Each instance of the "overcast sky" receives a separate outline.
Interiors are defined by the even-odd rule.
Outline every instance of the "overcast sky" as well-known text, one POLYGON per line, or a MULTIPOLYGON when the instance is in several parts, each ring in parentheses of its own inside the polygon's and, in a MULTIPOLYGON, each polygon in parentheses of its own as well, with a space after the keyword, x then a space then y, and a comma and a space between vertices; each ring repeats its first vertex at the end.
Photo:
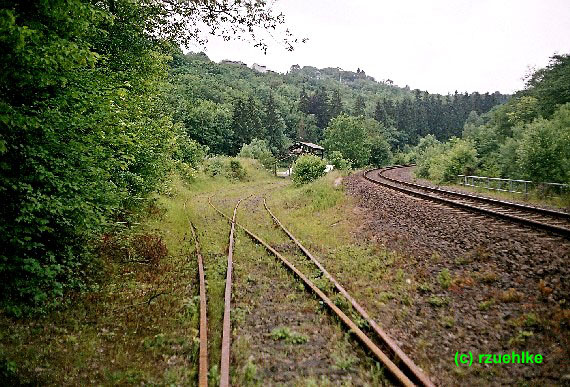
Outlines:
MULTIPOLYGON (((553 53, 570 53, 570 0, 373 0, 279 0, 272 6, 286 15, 287 27, 299 37, 309 37, 308 43, 297 45, 295 51, 287 52, 278 40, 270 42, 267 55, 245 42, 225 42, 212 37, 206 47, 206 52, 211 59, 217 61, 224 59, 240 60, 250 65, 255 62, 275 71, 286 72, 292 64, 307 65, 318 67, 340 67, 354 72, 359 67, 378 80, 391 79, 395 84, 444 94, 456 91, 469 91, 511 93, 524 87, 522 79, 530 67, 544 67, 553 53)), ((190 47, 194 51, 200 51, 198 47, 190 47)))

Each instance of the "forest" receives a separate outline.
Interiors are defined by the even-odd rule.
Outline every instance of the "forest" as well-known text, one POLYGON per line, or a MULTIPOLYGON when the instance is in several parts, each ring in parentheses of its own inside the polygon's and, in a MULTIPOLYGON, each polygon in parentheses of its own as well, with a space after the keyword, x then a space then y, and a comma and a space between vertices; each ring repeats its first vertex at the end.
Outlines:
POLYGON ((493 107, 506 101, 508 96, 497 93, 457 93, 445 96, 394 86, 390 80, 378 82, 360 69, 354 72, 333 68, 318 69, 313 67, 293 65, 286 74, 271 72, 261 74, 243 65, 231 63, 216 63, 208 59, 206 53, 189 53, 184 56, 180 51, 171 63, 170 81, 174 88, 170 102, 175 109, 174 120, 183 123, 190 136, 209 148, 212 153, 236 155, 243 144, 249 144, 254 138, 265 139, 275 154, 282 153, 292 140, 299 139, 316 143, 323 141, 325 131, 331 120, 342 114, 374 120, 378 127, 395 150, 402 149, 406 145, 416 144, 420 137, 431 134, 444 141, 451 137, 460 135, 465 121, 472 111, 482 114, 487 112, 493 107), (205 124, 208 130, 201 130, 205 124))
MULTIPOLYGON (((203 53, 183 53, 179 46, 202 41, 201 28, 223 37, 236 38, 257 29, 279 29, 285 21, 258 1, 190 3, 113 0, 103 1, 71 0, 63 1, 3 1, 0 6, 0 78, 0 189, 4 203, 0 210, 0 283, 2 309, 14 315, 44 311, 66 303, 66 291, 87 289, 100 275, 94 241, 117 223, 129 219, 174 172, 191 179, 206 158, 216 155, 251 155, 269 161, 282 155, 294 139, 324 144, 331 162, 343 168, 417 161, 421 176, 443 181, 465 171, 560 182, 570 182, 570 56, 554 55, 549 66, 532 74, 524 90, 511 97, 497 93, 459 93, 440 95, 393 85, 392 80, 376 81, 360 69, 355 72, 338 69, 292 66, 288 74, 259 73, 243 65, 214 63, 203 53)), ((286 30, 282 44, 289 48, 301 42, 286 30)), ((264 41, 255 41, 261 49, 266 49, 264 41)))
POLYGON ((484 114, 471 112, 465 122, 462 134, 442 143, 432 135, 422 138, 418 145, 402 156, 401 162, 417 162, 418 166, 416 173, 419 177, 429 178, 438 182, 454 182, 458 174, 478 174, 482 176, 500 177, 515 179, 528 179, 537 183, 548 182, 570 184, 570 55, 553 55, 547 68, 535 71, 527 78, 525 89, 517 93, 507 102, 484 114))

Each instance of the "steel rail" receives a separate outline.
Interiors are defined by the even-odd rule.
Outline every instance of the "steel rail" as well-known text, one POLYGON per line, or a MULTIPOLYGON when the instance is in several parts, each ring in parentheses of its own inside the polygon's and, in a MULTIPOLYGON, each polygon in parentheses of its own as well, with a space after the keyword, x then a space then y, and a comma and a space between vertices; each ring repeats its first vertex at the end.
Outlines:
MULTIPOLYGON (((228 251, 226 279, 224 301, 224 313, 223 320, 222 343, 221 353, 220 376, 220 387, 228 387, 230 383, 229 377, 230 359, 231 333, 231 322, 230 318, 231 300, 232 273, 233 265, 233 249, 234 245, 235 221, 238 207, 242 200, 241 198, 235 206, 232 219, 230 220, 231 226, 230 230, 228 251)), ((211 196, 208 200, 211 206, 211 196)))
MULTIPOLYGON (((442 203, 446 205, 481 213, 531 227, 549 231, 570 238, 570 229, 559 226, 541 222, 535 220, 480 207, 465 203, 403 187, 396 185, 399 184, 419 189, 423 189, 421 185, 415 185, 414 183, 402 182, 392 178, 387 178, 379 173, 392 168, 380 169, 369 170, 364 173, 364 178, 369 181, 403 193, 425 199, 442 203), (378 176, 396 184, 390 184, 373 178, 368 175, 374 172, 378 172, 378 176)), ((471 200, 477 200, 481 202, 490 202, 483 198, 470 195, 464 195, 458 192, 448 191, 461 198, 465 197, 471 200)), ((425 190, 437 190, 437 189, 429 187, 425 190)))
POLYGON ((268 251, 276 257, 290 270, 295 274, 328 306, 351 331, 355 333, 360 340, 390 372, 403 386, 414 386, 414 384, 391 360, 346 314, 339 308, 307 277, 289 261, 262 239, 234 220, 231 219, 212 204, 209 199, 209 203, 215 211, 230 222, 236 225, 241 229, 255 242, 260 244, 268 251))
POLYGON ((290 239, 294 242, 307 258, 309 258, 320 270, 326 277, 345 298, 368 324, 381 339, 383 343, 390 349, 399 361, 401 361, 418 382, 423 386, 430 387, 434 385, 427 376, 401 349, 378 325, 368 314, 365 310, 345 289, 324 267, 281 222, 272 212, 268 206, 264 197, 264 206, 267 211, 274 221, 290 239))
POLYGON ((199 357, 199 374, 198 383, 199 387, 208 387, 208 361, 207 338, 207 303, 203 260, 194 224, 190 221, 190 229, 194 240, 198 263, 199 279, 200 307, 200 314, 199 337, 200 342, 199 357))
MULTIPOLYGON (((538 214, 561 218, 566 220, 570 220, 570 213, 532 206, 519 203, 515 203, 483 196, 454 191, 437 187, 432 187, 410 182, 400 180, 383 175, 379 175, 383 178, 392 182, 412 187, 426 190, 431 192, 442 193, 463 198, 467 198, 475 200, 511 208, 517 210, 537 213, 538 214)), ((400 166, 399 165, 378 169, 379 173, 394 169, 409 167, 414 165, 404 165, 400 166)), ((372 170, 368 172, 373 172, 376 170, 372 170)))

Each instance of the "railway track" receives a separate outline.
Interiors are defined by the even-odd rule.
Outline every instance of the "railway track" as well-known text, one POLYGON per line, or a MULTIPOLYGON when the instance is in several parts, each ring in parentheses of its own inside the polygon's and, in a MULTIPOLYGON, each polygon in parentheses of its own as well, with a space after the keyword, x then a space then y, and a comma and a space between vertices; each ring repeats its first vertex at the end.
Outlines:
POLYGON ((198 383, 199 387, 208 387, 208 362, 207 339, 207 302, 203 259, 194 224, 190 221, 190 228, 192 236, 194 240, 196 253, 198 262, 199 284, 200 308, 200 314, 199 337, 200 342, 199 353, 199 378, 198 383))
POLYGON ((439 188, 431 187, 400 180, 387 176, 385 172, 398 168, 403 168, 408 166, 394 166, 385 168, 370 170, 364 173, 364 178, 369 181, 400 192, 423 199, 486 215, 535 229, 547 231, 570 239, 570 214, 562 212, 493 199, 439 188))
MULTIPOLYGON (((228 255, 228 278, 230 282, 226 282, 226 290, 231 288, 230 263, 234 227, 236 226, 242 230, 256 243, 264 247, 267 252, 274 256, 288 269, 304 282, 305 287, 318 297, 329 309, 332 313, 336 315, 349 330, 355 334, 363 345, 376 359, 382 363, 398 383, 405 386, 421 385, 426 386, 434 386, 428 378, 397 345, 370 317, 366 312, 348 293, 320 263, 278 219, 270 210, 264 198, 264 207, 273 220, 281 229, 313 263, 320 271, 334 286, 339 293, 343 295, 361 317, 367 322, 374 337, 366 333, 342 310, 306 275, 267 242, 236 221, 236 215, 239 204, 243 199, 239 200, 234 209, 234 213, 232 218, 223 213, 212 202, 209 198, 209 205, 230 223, 231 227, 230 236, 230 245, 228 255)), ((224 343, 222 349, 221 385, 225 386, 229 385, 229 343, 227 349, 228 367, 224 368, 224 343)), ((228 314, 229 318, 229 304, 226 304, 228 314)))

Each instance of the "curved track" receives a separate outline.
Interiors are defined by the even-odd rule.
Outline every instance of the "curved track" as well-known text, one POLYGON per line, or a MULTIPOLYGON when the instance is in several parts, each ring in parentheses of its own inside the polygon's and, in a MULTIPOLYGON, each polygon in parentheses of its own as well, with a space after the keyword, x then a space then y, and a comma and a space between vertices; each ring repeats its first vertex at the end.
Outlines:
POLYGON ((434 386, 430 380, 378 326, 368 315, 364 310, 309 252, 281 223, 271 212, 264 201, 265 207, 272 218, 281 228, 297 245, 303 252, 321 271, 334 285, 339 293, 343 295, 372 328, 382 346, 387 348, 392 358, 385 353, 371 338, 318 287, 292 263, 265 241, 239 223, 235 221, 236 206, 233 219, 222 212, 209 201, 209 203, 215 211, 226 219, 232 226, 236 225, 241 229, 256 243, 261 245, 299 278, 303 281, 307 289, 316 294, 327 307, 343 322, 348 329, 356 335, 361 342, 389 371, 394 378, 401 384, 407 386, 412 386, 416 383, 425 386, 434 386))
POLYGON ((387 171, 408 166, 393 166, 386 168, 371 170, 364 173, 364 178, 369 181, 406 194, 466 210, 483 214, 536 229, 542 230, 561 235, 570 239, 570 214, 561 212, 483 197, 444 189, 431 187, 392 178, 386 175, 387 171))

